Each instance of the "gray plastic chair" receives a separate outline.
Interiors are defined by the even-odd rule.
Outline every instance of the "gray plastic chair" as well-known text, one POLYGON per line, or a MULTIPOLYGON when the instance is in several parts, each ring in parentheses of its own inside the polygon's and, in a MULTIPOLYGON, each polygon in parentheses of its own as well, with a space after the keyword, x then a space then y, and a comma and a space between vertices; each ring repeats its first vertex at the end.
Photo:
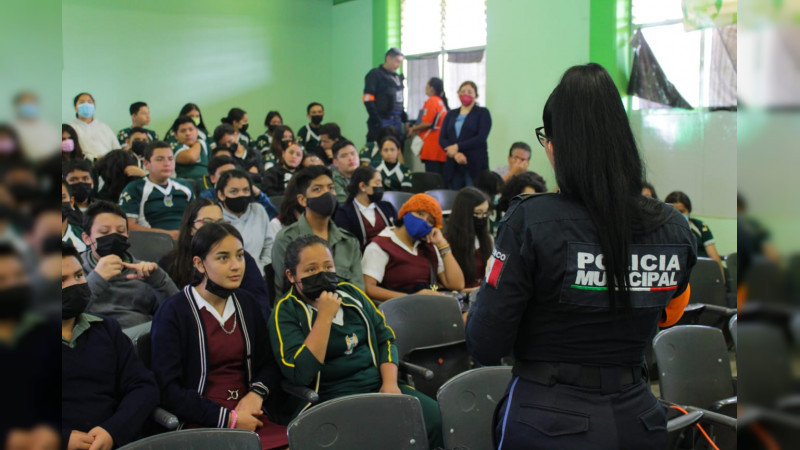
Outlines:
POLYGON ((136 441, 118 449, 121 450, 173 450, 177 449, 186 450, 262 450, 260 439, 256 433, 249 431, 233 429, 190 429, 160 434, 136 441))
POLYGON ((734 348, 738 348, 738 341, 737 328, 738 316, 734 315, 730 320, 728 324, 728 329, 734 344, 734 348))
POLYGON ((473 369, 455 376, 440 387, 437 395, 443 426, 443 433, 445 448, 452 449, 456 448, 483 449, 494 449, 492 423, 496 406, 501 399, 511 378, 511 366, 498 366, 496 367, 485 367, 473 369))
POLYGON ((290 448, 294 450, 324 449, 328 450, 375 449, 428 449, 427 435, 420 403, 418 399, 412 396, 391 394, 360 394, 329 400, 311 408, 301 414, 290 423, 287 430, 290 448))
POLYGON ((691 292, 690 303, 700 303, 727 307, 726 287, 721 265, 713 259, 700 257, 692 270, 690 277, 691 292))
POLYGON ((738 273, 738 256, 736 252, 733 252, 725 257, 725 262, 728 272, 727 286, 729 292, 735 293, 737 289, 738 273))
POLYGON ((157 263, 160 259, 172 250, 174 245, 173 241, 170 235, 158 232, 142 231, 129 231, 129 239, 130 247, 129 252, 137 259, 144 261, 157 263))
POLYGON ((761 256, 752 257, 745 278, 747 285, 748 298, 762 303, 775 304, 786 304, 786 287, 784 274, 780 267, 774 263, 761 256))
POLYGON ((408 192, 396 191, 386 191, 383 196, 383 200, 388 202, 392 204, 397 212, 399 211, 402 205, 410 199, 413 194, 408 192))
POLYGON ((740 338, 737 353, 738 390, 744 404, 770 408, 777 407, 790 400, 794 409, 800 403, 800 398, 795 395, 798 386, 792 375, 790 349, 783 329, 773 324, 744 321, 738 331, 740 338))
POLYGON ((412 374, 412 382, 415 388, 434 399, 439 387, 452 377, 470 368, 469 356, 466 348, 464 323, 458 300, 449 296, 418 295, 414 294, 389 300, 379 306, 380 311, 384 314, 387 324, 395 331, 397 349, 400 359, 433 371, 433 379, 426 379, 412 374))
MULTIPOLYGON (((136 328, 135 335, 127 334, 132 341, 137 355, 146 368, 150 369, 151 365, 151 340, 150 329, 151 321, 131 329, 136 328)), ((180 422, 176 415, 158 406, 153 412, 151 417, 155 423, 169 430, 175 430, 179 427, 180 422)))
POLYGON ((444 186, 442 177, 439 173, 419 172, 413 172, 411 175, 412 186, 411 191, 413 193, 420 193, 435 189, 440 189, 444 186))
POLYGON ((435 189, 424 192, 436 199, 445 215, 450 214, 454 204, 458 191, 454 190, 444 189, 435 189))

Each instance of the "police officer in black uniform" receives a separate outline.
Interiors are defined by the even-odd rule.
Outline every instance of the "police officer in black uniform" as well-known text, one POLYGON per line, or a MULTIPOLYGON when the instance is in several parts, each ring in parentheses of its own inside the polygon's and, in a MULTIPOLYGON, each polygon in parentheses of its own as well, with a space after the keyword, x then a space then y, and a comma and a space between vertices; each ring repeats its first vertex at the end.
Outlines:
POLYGON ((544 130, 535 130, 555 172, 560 192, 518 197, 503 218, 482 286, 468 317, 467 342, 471 355, 483 365, 497 364, 502 356, 514 355, 513 377, 495 413, 494 444, 501 449, 663 449, 666 445, 666 410, 650 392, 644 368, 644 352, 659 327, 676 323, 689 299, 689 274, 696 261, 696 246, 687 222, 672 206, 641 196, 643 168, 620 96, 609 74, 597 63, 569 68, 543 108, 544 130))
POLYGON ((371 69, 365 77, 365 83, 363 101, 369 115, 367 122, 368 131, 367 136, 368 145, 377 141, 381 129, 388 127, 394 127, 399 136, 405 136, 403 125, 407 120, 407 116, 404 110, 403 101, 403 89, 404 75, 396 73, 403 61, 403 55, 399 49, 393 47, 386 52, 384 63, 376 68, 371 69))

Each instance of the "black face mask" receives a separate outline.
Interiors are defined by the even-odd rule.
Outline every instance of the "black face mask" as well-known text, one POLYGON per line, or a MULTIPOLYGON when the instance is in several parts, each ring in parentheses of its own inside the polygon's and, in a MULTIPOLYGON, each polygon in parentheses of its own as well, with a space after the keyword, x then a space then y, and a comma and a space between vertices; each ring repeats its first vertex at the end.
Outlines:
POLYGON ((113 233, 97 238, 96 241, 96 252, 101 258, 110 255, 116 255, 121 258, 124 258, 126 252, 130 246, 130 244, 127 237, 118 233, 113 233))
POLYGON ((329 272, 323 271, 301 279, 302 288, 301 292, 311 301, 317 300, 323 292, 335 292, 338 284, 338 277, 335 272, 329 272))
POLYGON ((321 124, 322 121, 324 116, 322 115, 311 115, 311 123, 315 125, 317 125, 321 124))
POLYGON ((214 295, 223 299, 227 299, 229 297, 234 293, 236 289, 229 289, 219 285, 211 280, 206 273, 206 282, 205 289, 214 295))
POLYGON ((32 293, 30 286, 26 285, 21 285, 0 291, 0 320, 10 319, 19 320, 27 309, 29 304, 32 293))
POLYGON ((131 143, 131 152, 138 156, 139 157, 143 157, 144 151, 148 144, 144 141, 138 140, 131 143))
POLYGON ((245 212, 251 202, 252 198, 251 196, 242 196, 238 197, 229 197, 225 198, 224 203, 227 209, 228 209, 235 214, 241 214, 245 212))
POLYGON ((245 133, 249 126, 249 124, 244 124, 240 127, 239 131, 243 133, 245 133))
POLYGON ((488 224, 488 217, 480 218, 477 217, 473 217, 473 223, 475 231, 479 234, 483 232, 486 228, 488 224))
POLYGON ((70 286, 66 288, 62 289, 62 319, 65 320, 73 318, 83 313, 88 305, 91 295, 90 289, 87 283, 82 283, 70 286))
POLYGON ((73 209, 70 203, 71 202, 62 202, 62 208, 61 206, 62 216, 62 222, 72 213, 73 209))
POLYGON ((382 200, 384 192, 384 188, 382 187, 373 187, 373 192, 372 194, 368 194, 368 200, 372 203, 376 203, 382 200))
POLYGON ((336 197, 332 193, 328 192, 316 198, 307 198, 307 208, 319 215, 325 217, 331 217, 335 211, 338 204, 336 197))
POLYGON ((41 243, 41 255, 51 255, 60 252, 62 241, 61 234, 47 236, 41 243))
POLYGON ((267 126, 267 129, 270 135, 274 132, 278 125, 273 125, 271 124, 267 126))
POLYGON ((74 197, 76 202, 81 203, 85 202, 90 198, 92 186, 90 183, 84 183, 82 182, 69 185, 70 196, 74 197))

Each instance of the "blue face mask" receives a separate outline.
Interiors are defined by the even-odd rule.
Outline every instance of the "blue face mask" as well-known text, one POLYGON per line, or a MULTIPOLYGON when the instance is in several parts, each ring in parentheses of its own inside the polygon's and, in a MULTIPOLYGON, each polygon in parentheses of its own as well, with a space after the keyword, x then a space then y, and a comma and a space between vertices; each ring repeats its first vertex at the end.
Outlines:
POLYGON ((90 103, 83 103, 78 105, 78 113, 81 117, 88 118, 92 117, 94 113, 95 109, 94 105, 90 103))
POLYGON ((411 213, 404 214, 403 220, 406 230, 412 238, 419 240, 423 239, 430 233, 433 228, 426 220, 418 217, 411 213))
POLYGON ((18 109, 20 117, 27 118, 36 118, 39 114, 39 108, 37 104, 33 102, 27 102, 21 104, 18 109))

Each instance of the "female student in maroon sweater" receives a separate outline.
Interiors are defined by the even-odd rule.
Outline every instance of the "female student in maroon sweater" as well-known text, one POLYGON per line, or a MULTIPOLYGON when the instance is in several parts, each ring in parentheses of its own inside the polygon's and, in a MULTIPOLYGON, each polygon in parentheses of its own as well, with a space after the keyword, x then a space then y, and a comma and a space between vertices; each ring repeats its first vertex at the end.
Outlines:
POLYGON ((245 265, 242 237, 232 225, 224 223, 209 223, 202 226, 192 239, 192 255, 197 277, 195 283, 185 286, 182 291, 166 300, 157 311, 152 323, 152 367, 162 392, 162 402, 165 408, 175 413, 185 427, 239 428, 259 433, 263 449, 283 447, 287 444, 286 428, 270 421, 265 414, 267 397, 279 391, 280 371, 272 355, 266 324, 255 300, 246 292, 239 289, 245 265))

